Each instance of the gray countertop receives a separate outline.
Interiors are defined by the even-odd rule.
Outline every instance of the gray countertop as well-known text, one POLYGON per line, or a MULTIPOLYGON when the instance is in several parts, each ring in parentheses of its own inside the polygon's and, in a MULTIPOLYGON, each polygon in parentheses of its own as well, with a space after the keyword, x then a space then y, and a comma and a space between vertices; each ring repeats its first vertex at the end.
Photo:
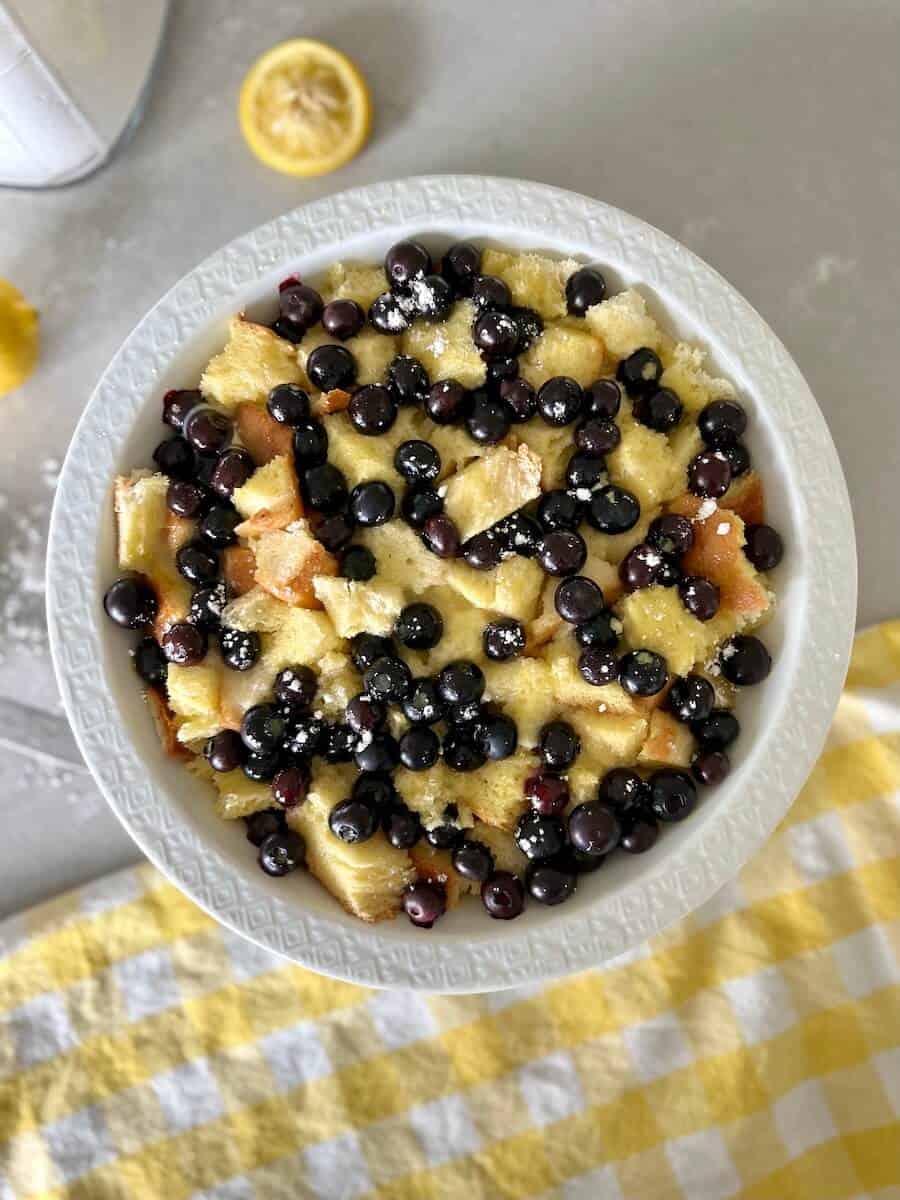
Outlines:
MULTIPOLYGON (((59 710, 43 626, 43 543, 56 468, 95 381, 119 343, 152 303, 186 270, 230 238, 296 205, 348 186, 411 174, 457 171, 528 177, 590 194, 639 215, 680 239, 718 269, 763 313, 798 361, 828 419, 844 465, 856 514, 860 561, 860 623, 900 613, 900 543, 892 518, 900 506, 900 342, 896 330, 900 299, 900 8, 894 0, 849 5, 845 0, 681 0, 572 0, 553 5, 535 2, 335 0, 329 6, 294 0, 176 0, 146 116, 129 145, 102 171, 82 183, 50 192, 0 192, 0 274, 15 281, 41 310, 43 345, 40 367, 22 391, 0 402, 0 695, 59 710), (236 89, 253 58, 276 42, 301 34, 339 45, 360 63, 373 89, 375 122, 371 143, 355 161, 333 176, 307 181, 280 176, 258 163, 244 147, 236 121, 236 89)), ((5 749, 0 770, 0 915, 137 856, 86 775, 50 769, 5 749)))

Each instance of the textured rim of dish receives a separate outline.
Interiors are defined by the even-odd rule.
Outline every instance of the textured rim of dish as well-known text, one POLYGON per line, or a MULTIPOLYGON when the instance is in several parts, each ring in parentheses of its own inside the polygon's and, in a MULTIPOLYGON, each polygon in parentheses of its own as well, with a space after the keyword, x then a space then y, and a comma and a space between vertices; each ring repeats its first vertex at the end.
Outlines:
POLYGON ((124 342, 98 384, 74 435, 61 474, 51 521, 48 555, 48 619, 52 652, 65 707, 83 756, 109 803, 150 860, 203 909, 242 935, 313 970, 364 985, 452 992, 485 991, 553 978, 615 958, 693 910, 736 874, 789 808, 820 752, 843 684, 852 640, 856 601, 855 541, 846 485, 826 423, 796 364, 756 311, 708 265, 662 232, 604 203, 556 188, 524 181, 476 176, 437 176, 374 184, 310 203, 233 241, 190 272, 165 295, 124 342), (391 938, 341 912, 326 918, 269 892, 263 875, 257 884, 234 879, 234 866, 188 827, 133 745, 105 673, 100 582, 97 578, 97 529, 105 517, 112 474, 136 416, 159 386, 159 374, 224 307, 238 308, 258 281, 325 249, 352 257, 352 243, 364 235, 390 241, 429 230, 526 243, 622 267, 685 312, 706 335, 715 357, 739 364, 759 407, 778 425, 779 447, 815 566, 805 573, 799 643, 784 647, 786 686, 742 767, 743 787, 717 802, 716 818, 634 879, 572 914, 560 909, 549 922, 486 923, 485 936, 467 940, 414 930, 405 938, 391 938))

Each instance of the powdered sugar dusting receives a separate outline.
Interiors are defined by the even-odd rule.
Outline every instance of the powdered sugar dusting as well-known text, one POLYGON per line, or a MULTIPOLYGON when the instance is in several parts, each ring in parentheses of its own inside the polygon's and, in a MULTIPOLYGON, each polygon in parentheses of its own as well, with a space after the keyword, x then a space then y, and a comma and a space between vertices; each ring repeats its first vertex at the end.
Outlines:
POLYGON ((713 515, 717 509, 716 499, 708 498, 702 501, 697 511, 696 516, 696 520, 703 520, 707 519, 713 515))

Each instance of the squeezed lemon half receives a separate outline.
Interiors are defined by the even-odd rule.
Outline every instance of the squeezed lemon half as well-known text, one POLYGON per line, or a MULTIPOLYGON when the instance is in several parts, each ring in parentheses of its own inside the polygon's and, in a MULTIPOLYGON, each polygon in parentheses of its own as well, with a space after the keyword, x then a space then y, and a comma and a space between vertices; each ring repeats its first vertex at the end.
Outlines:
POLYGON ((37 360, 39 345, 38 314, 15 286, 6 280, 0 279, 0 397, 5 396, 21 385, 31 373, 37 360))
POLYGON ((245 78, 240 91, 239 114, 242 132, 252 152, 267 165, 289 175, 310 176, 328 173, 345 164, 359 152, 368 137, 371 120, 371 101, 366 81, 354 63, 342 53, 323 43, 308 39, 293 39, 272 48, 258 59, 245 78))

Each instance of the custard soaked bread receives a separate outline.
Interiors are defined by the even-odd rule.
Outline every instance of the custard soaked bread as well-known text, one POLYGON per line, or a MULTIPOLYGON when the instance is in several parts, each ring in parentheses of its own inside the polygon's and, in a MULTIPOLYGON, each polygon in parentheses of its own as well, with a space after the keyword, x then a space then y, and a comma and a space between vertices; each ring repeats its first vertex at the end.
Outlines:
POLYGON ((608 853, 650 851, 663 824, 689 816, 701 792, 726 777, 739 723, 731 709, 736 691, 766 677, 771 659, 754 632, 771 612, 782 539, 764 522, 764 487, 743 440, 748 416, 730 384, 710 372, 700 351, 665 334, 636 288, 609 297, 599 269, 536 254, 456 244, 436 263, 419 242, 402 242, 377 266, 334 263, 316 288, 292 275, 282 283, 272 326, 238 317, 195 389, 167 393, 163 416, 172 433, 153 453, 156 468, 117 478, 113 489, 120 577, 105 594, 106 612, 121 626, 141 632, 133 654, 166 752, 183 757, 223 819, 243 822, 264 871, 277 877, 304 865, 349 914, 373 922, 401 912, 423 927, 474 893, 498 920, 518 916, 526 901, 560 904, 608 853))

